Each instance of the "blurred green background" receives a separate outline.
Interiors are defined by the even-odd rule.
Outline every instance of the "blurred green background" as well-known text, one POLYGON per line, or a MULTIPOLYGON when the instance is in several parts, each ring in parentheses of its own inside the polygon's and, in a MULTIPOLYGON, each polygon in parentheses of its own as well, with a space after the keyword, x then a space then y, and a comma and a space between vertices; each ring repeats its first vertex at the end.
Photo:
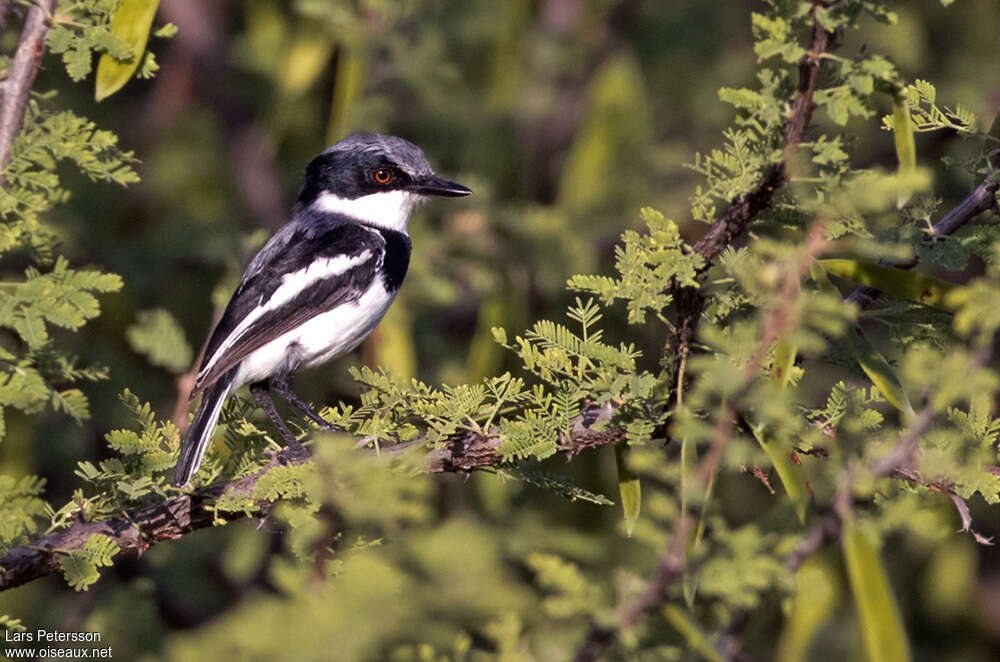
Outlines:
MULTIPOLYGON (((7 473, 44 475, 50 502, 63 503, 80 484, 72 472, 78 460, 104 457, 103 434, 128 422, 116 395, 128 386, 166 418, 176 415, 178 385, 247 262, 271 232, 286 220, 305 164, 328 144, 358 129, 398 134, 420 145, 437 171, 474 189, 475 196, 449 205, 430 204, 410 225, 415 251, 403 292, 380 329, 355 355, 298 377, 297 386, 313 402, 352 401, 359 391, 345 368, 361 361, 436 383, 475 380, 517 365, 488 332, 496 324, 517 332, 536 318, 560 318, 570 297, 563 286, 572 273, 609 272, 615 242, 624 229, 639 227, 638 208, 652 205, 682 223, 687 238, 697 238, 705 226, 688 221, 688 199, 700 177, 683 165, 716 145, 733 112, 717 100, 717 88, 755 85, 749 13, 762 3, 744 1, 578 0, 243 1, 162 0, 157 25, 170 21, 181 29, 172 40, 153 40, 161 69, 153 80, 137 80, 102 105, 93 102, 92 82, 72 85, 55 65, 41 72, 35 89, 58 89, 57 102, 116 132, 141 161, 142 183, 124 190, 88 182, 66 168, 73 199, 56 210, 67 256, 78 266, 95 264, 125 277, 124 291, 104 298, 101 318, 67 340, 85 360, 110 366, 110 380, 88 387, 94 418, 80 426, 59 415, 26 417, 11 413, 0 457, 7 473), (181 333, 156 366, 130 328, 162 308, 179 323, 181 333)), ((276 591, 271 564, 286 553, 281 535, 244 522, 156 547, 140 558, 119 564, 88 593, 74 594, 55 576, 0 595, 0 607, 34 627, 100 629, 119 659, 197 655, 172 646, 182 632, 238 615, 247 602, 276 591)), ((561 501, 537 490, 485 475, 432 480, 434 520, 490 558, 482 573, 505 567, 505 559, 538 548, 566 550, 596 569, 649 554, 622 536, 618 509, 561 501)), ((1000 647, 1000 562, 994 552, 958 538, 885 550, 919 659, 986 659, 1000 647)), ((940 99, 962 104, 988 119, 1000 104, 1000 68, 996 63, 1000 2, 964 0, 947 10, 936 0, 899 3, 897 28, 870 24, 841 47, 886 53, 906 75, 934 81, 940 99)), ((971 186, 940 167, 940 156, 961 156, 963 148, 951 134, 919 135, 920 164, 935 168, 937 194, 956 201, 971 186)), ((893 164, 892 138, 874 120, 851 122, 855 165, 893 164)), ((604 452, 578 457, 570 471, 587 488, 615 496, 614 459, 604 452)), ((647 357, 656 357, 666 333, 654 322, 640 330, 612 321, 608 338, 638 340, 647 357)), ((745 485, 726 488, 720 498, 737 512, 752 513, 769 496, 750 478, 745 485)), ((850 622, 845 617, 828 632, 827 651, 850 656, 850 622)), ((976 520, 986 535, 1000 533, 995 509, 976 520)), ((767 651, 780 624, 750 635, 767 651)), ((17 33, 2 34, 4 53, 14 50, 17 33)))

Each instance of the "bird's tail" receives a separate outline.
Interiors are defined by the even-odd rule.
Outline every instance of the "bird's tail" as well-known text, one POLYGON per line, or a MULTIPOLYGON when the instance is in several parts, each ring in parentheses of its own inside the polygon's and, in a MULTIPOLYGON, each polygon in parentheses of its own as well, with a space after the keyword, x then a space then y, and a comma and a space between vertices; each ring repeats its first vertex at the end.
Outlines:
POLYGON ((230 391, 235 371, 231 369, 207 389, 202 398, 200 406, 182 443, 178 462, 175 468, 174 485, 180 487, 186 485, 199 467, 211 438, 224 402, 230 391))

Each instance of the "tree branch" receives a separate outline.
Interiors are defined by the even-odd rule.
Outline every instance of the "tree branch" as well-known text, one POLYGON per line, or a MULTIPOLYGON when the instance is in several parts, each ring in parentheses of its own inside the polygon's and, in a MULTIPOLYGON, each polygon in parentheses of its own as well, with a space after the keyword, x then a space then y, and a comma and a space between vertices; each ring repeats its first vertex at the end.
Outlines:
MULTIPOLYGON (((946 494, 950 497, 961 519, 963 532, 969 533, 981 545, 993 545, 992 540, 974 530, 968 506, 955 490, 955 485, 949 481, 925 479, 914 467, 920 441, 932 428, 936 412, 931 403, 932 392, 925 396, 926 402, 919 412, 913 415, 905 432, 885 456, 869 463, 867 469, 871 476, 877 478, 896 478, 946 494)), ((786 566, 791 573, 796 572, 807 559, 828 543, 839 539, 843 519, 850 508, 852 493, 857 474, 856 466, 849 466, 845 477, 834 498, 834 510, 820 519, 809 531, 795 551, 786 557, 786 566)), ((1000 341, 999 336, 990 345, 983 348, 970 359, 968 367, 970 373, 987 365, 994 355, 994 345, 1000 341)))
MULTIPOLYGON (((646 584, 638 598, 624 610, 615 628, 592 622, 584 642, 578 650, 573 662, 595 662, 615 640, 619 631, 632 628, 644 614, 663 602, 669 588, 682 578, 687 568, 687 550, 699 516, 697 511, 689 509, 681 513, 674 527, 667 550, 657 563, 655 575, 646 584)), ((786 275, 778 302, 764 317, 761 336, 741 374, 739 389, 743 391, 749 388, 758 375, 769 350, 785 331, 796 324, 795 305, 801 291, 801 281, 816 258, 827 245, 825 220, 819 218, 811 227, 805 243, 807 249, 793 269, 786 275)), ((717 415, 708 451, 699 464, 695 476, 701 490, 707 485, 721 464, 723 453, 732 435, 736 412, 733 404, 722 404, 717 415)))
MULTIPOLYGON (((707 271, 713 259, 734 242, 760 213, 769 207, 777 190, 787 182, 787 162, 791 149, 800 143, 810 122, 815 106, 813 98, 817 87, 822 61, 821 55, 831 48, 833 35, 825 30, 818 21, 814 21, 808 51, 799 64, 799 77, 797 93, 791 105, 788 119, 785 126, 785 142, 782 159, 766 168, 759 182, 751 191, 732 200, 713 223, 708 232, 693 245, 692 250, 706 259, 701 273, 707 271)), ((687 353, 695 338, 705 303, 705 296, 697 287, 678 288, 675 294, 678 321, 669 343, 677 365, 687 353)))
MULTIPOLYGON (((308 462, 310 457, 307 452, 283 449, 259 472, 231 482, 212 485, 162 502, 136 508, 116 517, 90 522, 79 522, 24 546, 12 549, 0 561, 0 592, 59 571, 61 559, 65 553, 82 548, 91 535, 102 534, 114 540, 121 550, 115 559, 134 553, 140 554, 156 543, 179 538, 196 530, 212 526, 219 518, 228 521, 244 518, 247 513, 215 511, 213 503, 223 495, 253 497, 258 481, 274 467, 299 465, 308 462)), ((498 435, 464 433, 453 438, 426 456, 426 470, 430 473, 466 473, 482 468, 501 465, 505 461, 497 452, 501 442, 498 435)), ((615 411, 610 405, 588 409, 577 418, 560 450, 572 455, 593 447, 617 443, 625 439, 625 431, 611 427, 593 430, 595 423, 609 421, 615 411)), ((257 503, 257 510, 251 515, 265 515, 270 503, 257 503)))
POLYGON ((0 167, 4 166, 10 158, 10 151, 13 143, 22 128, 24 116, 32 85, 40 65, 55 6, 57 0, 36 0, 27 13, 19 44, 6 79, 0 83, 0 167))

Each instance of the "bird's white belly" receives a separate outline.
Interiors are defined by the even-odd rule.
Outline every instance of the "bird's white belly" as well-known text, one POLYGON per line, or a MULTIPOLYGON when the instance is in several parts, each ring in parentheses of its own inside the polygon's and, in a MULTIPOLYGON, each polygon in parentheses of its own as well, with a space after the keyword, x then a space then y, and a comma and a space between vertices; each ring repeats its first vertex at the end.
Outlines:
POLYGON ((235 381, 235 386, 262 380, 284 371, 292 371, 321 364, 354 349, 373 331, 387 311, 395 296, 378 283, 372 287, 354 303, 344 304, 314 317, 297 327, 262 346, 247 356, 240 364, 235 381))

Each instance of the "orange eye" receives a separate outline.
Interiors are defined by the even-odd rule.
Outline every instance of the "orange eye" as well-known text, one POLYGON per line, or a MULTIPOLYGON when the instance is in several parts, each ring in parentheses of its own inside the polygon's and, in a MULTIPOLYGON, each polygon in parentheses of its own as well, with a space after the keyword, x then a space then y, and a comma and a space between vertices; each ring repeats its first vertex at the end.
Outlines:
POLYGON ((381 185, 389 184, 392 179, 392 171, 386 168, 382 168, 374 171, 373 170, 372 177, 375 182, 381 185))

